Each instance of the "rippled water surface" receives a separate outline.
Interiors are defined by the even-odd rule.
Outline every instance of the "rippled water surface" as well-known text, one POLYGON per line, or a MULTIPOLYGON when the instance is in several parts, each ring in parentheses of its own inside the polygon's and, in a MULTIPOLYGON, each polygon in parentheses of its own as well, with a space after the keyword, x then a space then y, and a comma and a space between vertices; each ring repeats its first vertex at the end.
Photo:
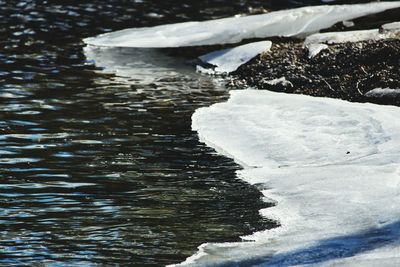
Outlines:
POLYGON ((101 33, 130 27, 149 26, 173 22, 208 19, 243 13, 263 12, 263 8, 280 7, 284 4, 297 5, 299 1, 230 1, 224 0, 204 1, 122 1, 109 0, 81 1, 0 1, 0 262, 1 266, 29 266, 42 264, 48 266, 108 265, 135 266, 160 266, 181 261, 196 251, 196 247, 205 242, 238 241, 240 236, 272 226, 258 215, 258 210, 267 206, 262 202, 259 191, 235 178, 236 165, 230 160, 220 156, 199 142, 196 134, 190 128, 192 113, 196 108, 223 101, 228 97, 222 81, 197 74, 186 59, 168 56, 164 51, 125 49, 85 49, 85 56, 81 39, 101 33))
MULTIPOLYGON (((199 142, 196 134, 190 130, 190 118, 194 109, 227 99, 227 91, 217 80, 196 74, 191 66, 157 51, 115 50, 86 50, 89 60, 85 58, 81 38, 112 30, 194 19, 203 19, 248 12, 249 3, 222 1, 204 1, 193 4, 189 1, 95 1, 86 4, 80 1, 0 1, 0 224, 0 266, 17 266, 38 264, 85 265, 162 265, 181 261, 195 251, 197 246, 204 242, 237 240, 241 236, 269 226, 259 217, 258 210, 265 206, 257 190, 236 179, 234 173, 237 167, 231 160, 219 156, 199 142), (94 62, 107 68, 95 67, 94 62)), ((261 7, 260 3, 254 2, 254 7, 261 7)))

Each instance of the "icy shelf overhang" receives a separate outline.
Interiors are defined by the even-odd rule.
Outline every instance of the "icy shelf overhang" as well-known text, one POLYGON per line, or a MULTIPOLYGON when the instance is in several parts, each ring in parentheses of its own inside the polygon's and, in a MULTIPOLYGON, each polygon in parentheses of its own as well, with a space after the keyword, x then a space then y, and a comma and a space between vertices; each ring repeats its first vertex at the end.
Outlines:
POLYGON ((103 34, 96 37, 83 39, 87 45, 115 47, 160 48, 166 48, 200 46, 221 44, 236 43, 246 39, 253 39, 270 37, 275 36, 283 36, 287 37, 301 35, 318 32, 319 30, 330 27, 338 22, 349 20, 395 8, 400 8, 400 2, 378 2, 365 4, 349 5, 316 6, 273 12, 265 14, 240 17, 235 17, 199 22, 189 22, 165 25, 143 28, 134 28, 103 34))
POLYGON ((214 69, 206 69, 200 66, 197 66, 197 70, 204 73, 213 74, 229 73, 234 71, 243 64, 247 63, 247 62, 261 53, 269 51, 273 43, 269 41, 263 41, 259 42, 251 43, 233 48, 226 49, 212 52, 208 54, 204 55, 198 58, 203 62, 214 66, 214 69))
POLYGON ((381 260, 389 266, 399 266, 400 214, 400 124, 394 123, 400 115, 400 108, 392 106, 383 106, 365 103, 352 103, 340 100, 254 90, 231 91, 231 97, 227 102, 196 110, 192 118, 192 128, 198 132, 201 140, 221 153, 234 159, 245 168, 238 172, 238 177, 261 188, 265 198, 276 200, 276 206, 261 210, 261 214, 270 219, 277 219, 282 226, 274 229, 258 232, 242 239, 255 241, 201 245, 197 253, 178 266, 301 266, 309 264, 320 266, 342 266, 341 262, 354 266, 375 266, 381 260))

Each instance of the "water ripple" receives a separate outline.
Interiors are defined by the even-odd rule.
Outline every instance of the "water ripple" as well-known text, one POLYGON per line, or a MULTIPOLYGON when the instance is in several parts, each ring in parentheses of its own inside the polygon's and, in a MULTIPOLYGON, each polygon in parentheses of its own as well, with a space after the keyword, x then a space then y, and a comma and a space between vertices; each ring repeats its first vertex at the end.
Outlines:
POLYGON ((228 93, 219 81, 196 74, 183 58, 176 59, 163 52, 126 50, 92 51, 88 60, 82 51, 82 38, 109 31, 134 26, 144 26, 188 20, 200 20, 248 12, 248 5, 262 6, 266 1, 221 1, 214 3, 207 1, 178 3, 171 1, 97 1, 73 3, 69 1, 0 1, 0 41, 2 48, 0 55, 0 221, 0 266, 31 266, 35 264, 50 266, 78 266, 119 265, 158 266, 180 261, 193 253, 198 245, 205 242, 238 240, 239 236, 267 227, 268 223, 259 218, 258 210, 265 206, 256 189, 234 179, 237 166, 231 161, 217 155, 198 142, 196 134, 191 131, 190 116, 196 108, 226 99, 228 93), (107 68, 95 67, 94 62, 107 68))

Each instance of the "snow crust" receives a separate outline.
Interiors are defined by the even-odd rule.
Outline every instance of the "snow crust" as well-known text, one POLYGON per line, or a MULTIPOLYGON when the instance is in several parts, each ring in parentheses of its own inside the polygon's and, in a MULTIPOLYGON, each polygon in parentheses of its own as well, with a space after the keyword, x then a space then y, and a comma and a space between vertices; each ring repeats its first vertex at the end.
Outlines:
POLYGON ((245 168, 237 173, 240 178, 259 187, 268 201, 275 200, 277 206, 259 211, 263 216, 280 221, 281 227, 256 233, 242 238, 253 242, 224 243, 220 244, 208 243, 199 247, 199 252, 178 266, 213 266, 219 264, 247 266, 285 266, 313 264, 331 266, 355 265, 372 266, 376 264, 394 266, 400 264, 400 205, 400 124, 393 123, 400 117, 400 111, 398 107, 346 102, 334 99, 274 93, 269 91, 246 90, 232 92, 228 102, 216 104, 210 107, 198 109, 192 117, 192 128, 197 131, 201 139, 219 152, 234 159, 245 168))
POLYGON ((275 36, 294 36, 317 32, 322 29, 331 27, 335 23, 360 17, 371 14, 382 12, 386 10, 400 7, 400 2, 378 2, 374 3, 351 5, 316 6, 273 12, 265 14, 240 17, 235 17, 199 22, 189 22, 142 28, 134 28, 103 34, 96 37, 83 39, 86 44, 95 46, 128 47, 164 48, 169 47, 183 47, 232 43, 237 43, 246 39, 263 38, 275 36))
MULTIPOLYGON (((216 66, 211 73, 229 73, 234 71, 243 64, 247 63, 250 60, 261 53, 270 51, 273 42, 267 41, 262 41, 246 44, 241 46, 215 51, 199 57, 202 62, 216 66)), ((210 74, 210 70, 202 68, 197 68, 198 71, 203 72, 210 74)))
POLYGON ((400 89, 382 88, 375 88, 375 89, 368 91, 365 95, 368 97, 388 97, 399 96, 400 94, 400 89))

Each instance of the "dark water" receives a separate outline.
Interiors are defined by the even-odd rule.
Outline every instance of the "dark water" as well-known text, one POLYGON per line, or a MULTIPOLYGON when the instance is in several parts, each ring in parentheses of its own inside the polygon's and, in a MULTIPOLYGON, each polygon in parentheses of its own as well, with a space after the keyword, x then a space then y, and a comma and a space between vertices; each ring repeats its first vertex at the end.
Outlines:
POLYGON ((205 242, 237 241, 238 237, 272 225, 259 216, 258 210, 266 206, 257 190, 236 179, 234 171, 239 167, 230 160, 220 156, 199 142, 196 134, 190 130, 190 116, 196 108, 225 100, 228 92, 217 80, 195 74, 192 67, 176 62, 165 64, 171 59, 166 58, 152 65, 147 62, 152 58, 161 59, 163 55, 129 50, 91 51, 92 59, 107 65, 113 60, 117 61, 119 76, 111 74, 116 69, 101 70, 84 57, 81 39, 104 32, 136 26, 148 26, 171 22, 208 19, 243 13, 256 12, 261 9, 297 5, 297 1, 255 1, 111 1, 5 1, 0 1, 0 261, 0 266, 65 265, 81 265, 162 265, 179 262, 194 252, 197 246, 205 242))
POLYGON ((198 141, 196 134, 190 130, 190 116, 196 108, 227 99, 227 90, 216 81, 195 74, 191 66, 143 66, 151 55, 143 55, 134 51, 111 51, 103 54, 130 59, 123 63, 130 72, 123 78, 101 71, 84 57, 81 38, 116 29, 192 19, 203 19, 249 11, 244 3, 231 4, 227 1, 204 2, 195 4, 165 1, 92 1, 88 4, 78 1, 0 1, 0 236, 0 266, 17 266, 39 264, 54 265, 162 265, 181 261, 194 252, 197 246, 204 242, 237 240, 241 236, 269 226, 257 213, 264 206, 257 190, 236 179, 234 173, 237 167, 232 161, 217 155, 198 141))

